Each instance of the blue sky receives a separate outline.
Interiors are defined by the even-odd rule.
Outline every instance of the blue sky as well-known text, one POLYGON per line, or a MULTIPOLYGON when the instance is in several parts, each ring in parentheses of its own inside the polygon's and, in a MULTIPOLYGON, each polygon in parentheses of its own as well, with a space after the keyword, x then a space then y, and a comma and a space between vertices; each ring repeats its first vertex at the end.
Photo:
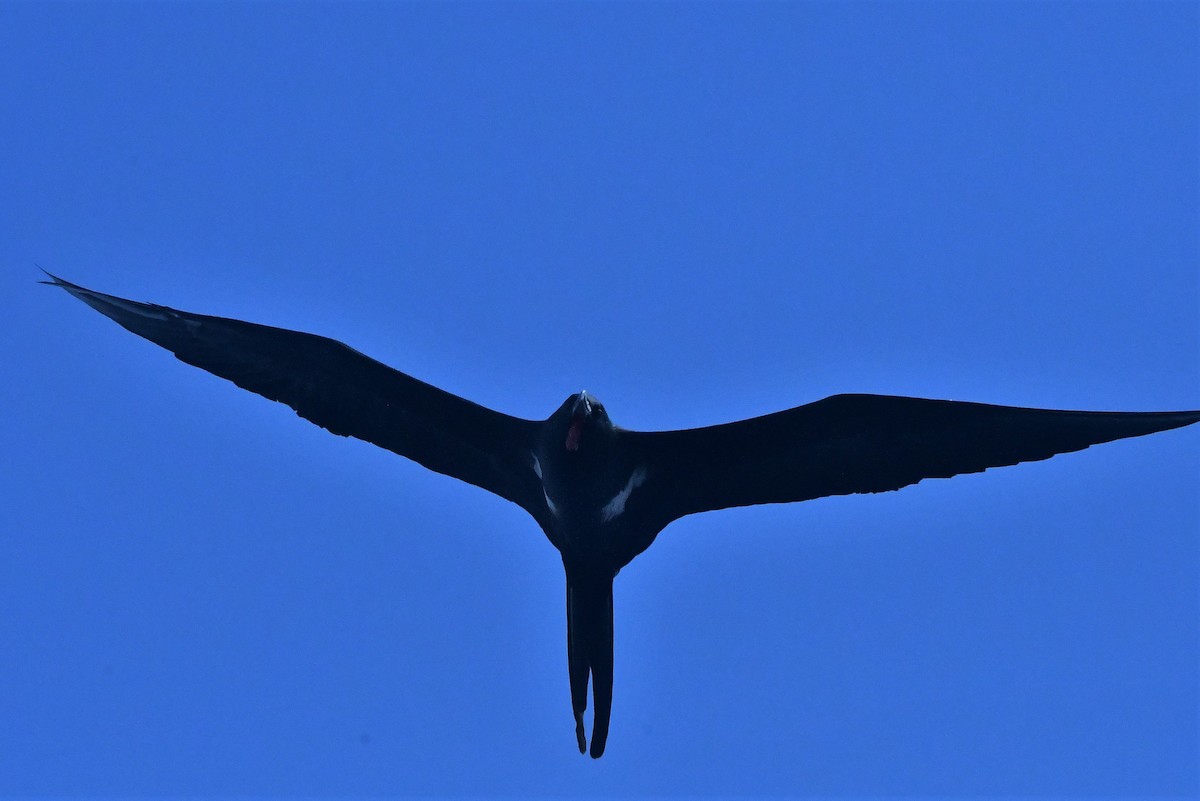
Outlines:
POLYGON ((676 522, 616 581, 616 704, 607 755, 596 763, 575 752, 568 693, 561 562, 534 523, 517 507, 365 444, 333 437, 273 404, 178 362, 59 292, 35 285, 35 262, 86 286, 142 300, 330 335, 415 376, 510 414, 543 419, 572 391, 590 389, 626 428, 679 428, 745 418, 851 390, 1056 408, 1143 410, 1200 407, 1200 24, 1195 3, 478 4, 7 4, 0 7, 0 231, 9 301, 0 330, 5 362, 0 560, 0 795, 76 794, 401 795, 1191 795, 1199 792, 1200 430, 1177 431, 895 493, 706 514, 676 522))

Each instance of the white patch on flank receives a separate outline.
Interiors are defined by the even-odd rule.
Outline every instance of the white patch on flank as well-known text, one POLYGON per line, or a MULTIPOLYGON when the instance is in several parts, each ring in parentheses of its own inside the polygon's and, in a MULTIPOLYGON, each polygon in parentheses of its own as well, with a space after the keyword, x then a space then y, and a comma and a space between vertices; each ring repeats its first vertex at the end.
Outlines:
POLYGON ((543 494, 549 509, 553 515, 558 516, 559 512, 558 509, 544 488, 543 489, 543 494))
POLYGON ((633 490, 642 485, 646 477, 645 467, 639 466, 631 475, 625 486, 601 509, 601 519, 606 522, 613 520, 624 512, 626 504, 633 490))
MULTIPOLYGON (((535 453, 531 453, 532 463, 532 467, 539 480, 543 481, 543 474, 539 459, 535 453)), ((558 516, 559 512, 558 508, 551 499, 543 483, 543 494, 548 508, 553 515, 558 516)))

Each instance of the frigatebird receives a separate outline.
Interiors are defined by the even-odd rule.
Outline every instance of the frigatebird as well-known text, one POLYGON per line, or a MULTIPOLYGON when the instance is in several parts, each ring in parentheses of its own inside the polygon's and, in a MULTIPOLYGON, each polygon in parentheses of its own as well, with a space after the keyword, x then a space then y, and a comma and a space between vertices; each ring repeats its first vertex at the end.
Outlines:
POLYGON ((615 426, 602 403, 585 391, 570 395, 546 421, 522 420, 478 405, 399 372, 335 340, 311 334, 136 302, 87 289, 48 274, 50 281, 130 331, 172 352, 177 358, 295 410, 298 415, 335 434, 364 440, 413 460, 427 468, 485 489, 526 509, 561 555, 566 577, 567 645, 570 691, 579 751, 588 751, 583 719, 590 679, 594 703, 591 757, 604 753, 611 713, 613 677, 613 580, 620 570, 648 547, 667 524, 686 515, 731 507, 803 501, 828 496, 896 490, 928 478, 945 478, 1081 450, 1095 444, 1176 428, 1200 421, 1200 411, 1156 412, 1061 411, 869 394, 841 394, 784 411, 737 422, 687 430, 640 432, 615 426))

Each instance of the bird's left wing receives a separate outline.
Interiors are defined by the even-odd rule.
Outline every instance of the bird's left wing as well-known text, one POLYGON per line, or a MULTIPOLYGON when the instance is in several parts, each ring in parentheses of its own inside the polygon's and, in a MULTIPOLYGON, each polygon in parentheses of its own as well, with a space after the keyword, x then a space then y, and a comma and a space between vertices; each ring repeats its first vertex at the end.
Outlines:
POLYGON ((540 486, 529 459, 538 424, 492 411, 399 372, 329 338, 247 322, 185 312, 158 305, 135 302, 93 291, 52 276, 47 283, 61 288, 130 331, 174 353, 178 359, 226 379, 243 388, 291 407, 302 417, 335 434, 361 439, 416 461, 428 469, 474 484, 522 506, 536 517, 544 513, 540 486))
POLYGON ((649 477, 641 497, 643 511, 658 527, 687 514, 735 506, 808 500, 826 496, 895 490, 928 478, 941 478, 1050 457, 1105 442, 1179 427, 1200 421, 1200 411, 1135 413, 1044 410, 963 402, 876 395, 838 395, 786 411, 728 424, 689 430, 654 432, 621 432, 646 464, 649 477))

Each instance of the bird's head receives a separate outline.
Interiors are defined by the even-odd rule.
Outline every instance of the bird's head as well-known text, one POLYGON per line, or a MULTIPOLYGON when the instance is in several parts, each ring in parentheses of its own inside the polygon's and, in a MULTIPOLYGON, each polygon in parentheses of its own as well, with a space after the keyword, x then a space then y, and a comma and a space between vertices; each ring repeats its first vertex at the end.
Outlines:
POLYGON ((611 432, 614 427, 603 406, 596 398, 584 390, 567 398, 550 419, 557 424, 555 428, 562 431, 562 447, 569 452, 578 452, 581 447, 598 436, 611 432))

